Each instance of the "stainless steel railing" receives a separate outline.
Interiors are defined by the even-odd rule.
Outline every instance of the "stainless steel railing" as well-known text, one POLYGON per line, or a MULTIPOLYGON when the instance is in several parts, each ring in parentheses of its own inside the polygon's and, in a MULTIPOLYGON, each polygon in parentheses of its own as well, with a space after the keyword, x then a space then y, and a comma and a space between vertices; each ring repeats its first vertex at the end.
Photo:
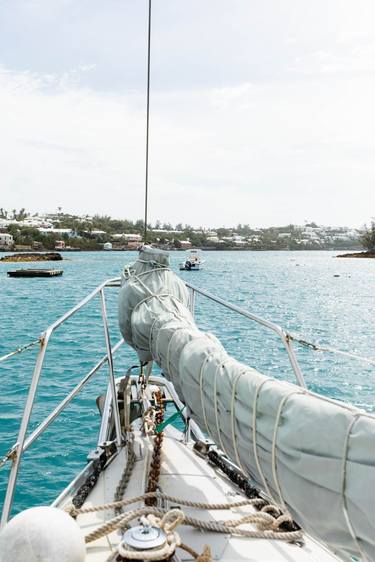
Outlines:
MULTIPOLYGON (((11 466, 1 519, 1 525, 5 524, 8 520, 12 505, 21 459, 24 452, 50 425, 104 364, 108 363, 109 382, 112 398, 112 408, 115 424, 116 444, 120 447, 122 440, 120 418, 116 395, 113 356, 125 341, 121 338, 112 348, 111 344, 108 323, 105 295, 106 288, 119 286, 119 277, 105 281, 80 302, 51 325, 47 329, 39 338, 39 349, 19 430, 17 441, 0 462, 0 467, 8 461, 12 462, 11 466), (26 435, 32 411, 48 345, 53 334, 58 328, 97 296, 100 298, 102 319, 106 346, 106 353, 102 358, 85 376, 75 387, 59 404, 38 426, 26 439, 26 435)), ((10 353, 1 360, 7 360, 16 353, 10 353)), ((27 349, 32 346, 26 346, 17 352, 27 349)))
POLYGON ((309 342, 285 330, 278 325, 268 320, 262 318, 248 311, 226 301, 214 295, 203 289, 197 287, 185 281, 186 286, 190 289, 191 298, 190 299, 190 310, 194 316, 196 294, 199 294, 210 300, 219 304, 232 311, 253 321, 277 334, 281 340, 286 350, 297 381, 299 385, 306 388, 306 384, 297 359, 292 343, 294 342, 301 346, 317 352, 324 352, 331 353, 362 362, 371 365, 375 366, 375 360, 358 354, 334 348, 330 346, 309 342))
POLYGON ((189 283, 185 284, 191 290, 190 309, 194 316, 195 300, 196 293, 200 294, 208 299, 221 305, 228 309, 233 311, 261 325, 277 334, 281 340, 285 348, 298 385, 306 389, 306 384, 292 345, 292 337, 278 325, 251 313, 212 294, 189 283))

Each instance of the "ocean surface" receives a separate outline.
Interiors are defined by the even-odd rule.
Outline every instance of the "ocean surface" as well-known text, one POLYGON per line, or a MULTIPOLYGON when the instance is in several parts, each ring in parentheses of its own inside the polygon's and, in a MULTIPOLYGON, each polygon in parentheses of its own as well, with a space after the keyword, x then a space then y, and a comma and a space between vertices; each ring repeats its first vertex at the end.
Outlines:
MULTIPOLYGON (((198 272, 180 272, 183 278, 208 291, 278 324, 304 339, 375 359, 374 337, 375 327, 375 260, 336 259, 333 252, 231 252, 204 252, 205 268, 198 272)), ((34 340, 52 323, 77 303, 105 279, 119 276, 124 264, 136 260, 135 252, 78 252, 64 254, 66 260, 52 265, 64 270, 63 276, 49 279, 14 279, 6 277, 7 270, 22 266, 18 264, 0 263, 0 356, 34 340)), ((51 502, 84 465, 88 451, 95 448, 100 420, 94 399, 106 390, 108 371, 104 366, 63 413, 23 456, 14 505, 14 512, 34 505, 51 502)), ((34 429, 106 352, 100 313, 100 302, 97 298, 55 332, 49 345, 29 429, 34 429)), ((273 333, 198 295, 196 303, 196 319, 200 328, 214 333, 234 357, 269 375, 293 381, 294 377, 283 345, 273 333)), ((370 412, 375 412, 375 366, 330 353, 313 351, 296 345, 296 352, 308 387, 327 396, 352 403, 370 412)), ((0 364, 0 458, 15 442, 37 351, 36 346, 0 364)), ((117 288, 107 289, 107 303, 112 345, 120 338, 117 322, 117 288)), ((115 357, 116 376, 122 375, 136 361, 134 353, 124 347, 115 357)), ((0 507, 3 502, 8 470, 4 466, 0 471, 0 507)), ((171 267, 176 271, 184 254, 177 252, 171 254, 171 267)))

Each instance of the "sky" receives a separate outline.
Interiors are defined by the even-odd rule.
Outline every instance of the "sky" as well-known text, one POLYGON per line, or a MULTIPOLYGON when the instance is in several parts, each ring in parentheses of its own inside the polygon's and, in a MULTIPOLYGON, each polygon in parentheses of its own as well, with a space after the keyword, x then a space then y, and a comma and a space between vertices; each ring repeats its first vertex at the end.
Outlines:
MULTIPOLYGON (((359 227, 375 216, 375 3, 371 0, 192 0, 153 0, 152 34, 149 205, 149 220, 202 226, 230 226, 240 223, 263 226, 310 223, 359 227)), ((144 203, 147 0, 0 0, 0 208, 53 212, 60 206, 67 213, 108 215, 119 218, 141 219, 144 203)))

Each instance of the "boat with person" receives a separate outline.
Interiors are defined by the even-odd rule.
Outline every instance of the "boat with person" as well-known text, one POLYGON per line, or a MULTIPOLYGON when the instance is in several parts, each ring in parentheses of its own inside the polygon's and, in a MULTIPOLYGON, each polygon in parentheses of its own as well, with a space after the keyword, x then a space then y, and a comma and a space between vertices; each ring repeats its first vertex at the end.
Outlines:
POLYGON ((200 270, 204 262, 201 257, 200 253, 198 249, 191 249, 185 261, 181 263, 180 262, 179 268, 180 270, 191 271, 196 271, 200 270))

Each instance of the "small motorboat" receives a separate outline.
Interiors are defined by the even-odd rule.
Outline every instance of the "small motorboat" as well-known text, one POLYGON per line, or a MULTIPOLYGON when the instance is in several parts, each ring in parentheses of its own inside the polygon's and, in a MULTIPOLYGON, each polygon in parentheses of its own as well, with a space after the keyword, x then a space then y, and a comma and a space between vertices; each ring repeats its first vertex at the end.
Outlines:
POLYGON ((191 271, 195 271, 199 270, 204 262, 201 258, 199 251, 199 250, 194 249, 196 250, 191 250, 190 253, 187 258, 184 262, 180 263, 179 268, 180 270, 191 271))

